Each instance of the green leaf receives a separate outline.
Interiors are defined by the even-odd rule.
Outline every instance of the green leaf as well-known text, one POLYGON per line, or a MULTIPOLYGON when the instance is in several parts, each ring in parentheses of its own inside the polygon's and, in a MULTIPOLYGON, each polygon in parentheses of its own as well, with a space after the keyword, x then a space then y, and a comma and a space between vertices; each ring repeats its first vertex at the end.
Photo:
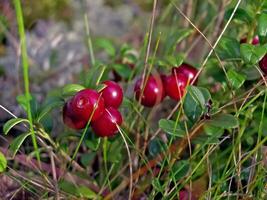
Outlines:
POLYGON ((1 151, 0 154, 0 173, 5 171, 5 170, 7 166, 7 161, 5 157, 2 153, 1 151))
POLYGON ((99 38, 95 40, 95 44, 94 45, 99 48, 103 48, 106 51, 109 56, 114 57, 116 53, 116 49, 114 47, 111 41, 106 39, 100 38, 99 38))
POLYGON ((4 134, 7 135, 10 130, 15 126, 20 123, 25 122, 29 123, 30 122, 26 119, 20 118, 13 118, 11 119, 4 124, 3 129, 4 134))
POLYGON ((89 152, 91 153, 86 153, 81 155, 81 162, 83 165, 83 166, 87 167, 90 163, 95 157, 96 156, 96 152, 89 152))
POLYGON ((245 81, 246 80, 246 76, 240 73, 238 73, 232 69, 230 69, 229 71, 228 69, 227 76, 232 86, 237 89, 241 87, 245 81))
POLYGON ((185 135, 185 131, 181 129, 179 125, 177 124, 175 128, 175 122, 171 120, 163 119, 162 118, 159 122, 159 126, 162 130, 168 134, 178 137, 183 137, 185 135))
POLYGON ((95 136, 96 135, 91 132, 89 132, 86 134, 88 137, 87 139, 86 137, 85 143, 87 147, 94 151, 95 151, 99 148, 101 140, 101 139, 95 136))
POLYGON ((211 96, 211 95, 208 89, 201 87, 197 87, 201 92, 205 100, 205 104, 206 103, 210 100, 212 99, 211 96))
POLYGON ((48 98, 44 105, 39 109, 37 114, 36 121, 39 122, 53 109, 58 107, 62 107, 64 103, 63 99, 58 97, 51 97, 49 98, 48 98))
POLYGON ((261 76, 261 75, 258 70, 254 67, 245 67, 247 68, 243 68, 241 71, 241 73, 242 73, 246 76, 246 80, 257 80, 262 77, 261 76))
POLYGON ((180 66, 183 62, 185 58, 185 55, 183 54, 177 54, 179 55, 171 56, 167 56, 165 59, 166 65, 169 65, 171 67, 176 66, 180 66))
POLYGON ((216 51, 219 56, 222 60, 233 59, 239 59, 240 57, 240 45, 239 41, 238 41, 234 38, 232 38, 224 36, 220 41, 216 48, 216 51))
POLYGON ((214 136, 200 135, 198 137, 194 138, 195 139, 191 142, 194 144, 201 144, 203 146, 209 144, 218 144, 219 142, 219 141, 218 137, 214 136))
MULTIPOLYGON (((35 120, 37 116, 39 107, 36 96, 32 95, 30 97, 30 107, 32 115, 33 120, 35 120)), ((16 97, 17 101, 22 108, 27 112, 27 101, 28 101, 26 96, 24 95, 19 95, 16 97)))
POLYGON ((257 29, 258 27, 257 31, 259 36, 260 41, 262 44, 267 42, 267 13, 262 12, 258 20, 258 26, 257 29))
POLYGON ((153 139, 149 144, 148 150, 149 150, 150 155, 154 157, 155 156, 162 152, 167 148, 164 142, 161 140, 157 138, 153 139))
POLYGON ((97 63, 87 72, 89 73, 84 74, 84 85, 88 88, 90 88, 95 89, 97 81, 99 81, 99 79, 101 79, 104 73, 105 72, 107 67, 101 63, 97 63))
POLYGON ((266 53, 267 52, 267 48, 263 46, 247 44, 241 44, 241 45, 240 49, 242 58, 246 64, 247 63, 254 65, 258 63, 266 53))
MULTIPOLYGON (((234 19, 239 21, 244 22, 248 24, 251 24, 252 20, 252 18, 246 10, 241 8, 237 8, 235 12, 235 14, 233 18, 234 19)), ((234 8, 231 8, 227 10, 225 14, 225 20, 229 20, 234 10, 234 8)))
POLYGON ((204 113, 206 111, 206 107, 205 106, 209 99, 211 99, 210 95, 207 89, 194 86, 188 86, 187 88, 187 92, 184 101, 183 106, 186 116, 193 122, 197 121, 204 113))
POLYGON ((108 146, 107 161, 114 163, 117 163, 121 161, 122 159, 122 152, 121 154, 123 144, 118 138, 117 140, 111 141, 110 140, 108 146))
POLYGON ((122 63, 130 65, 131 69, 132 68, 134 67, 134 63, 137 63, 138 61, 138 53, 135 51, 127 51, 129 52, 125 52, 128 54, 124 54, 122 58, 122 63))
POLYGON ((62 95, 66 97, 67 96, 73 96, 73 95, 81 90, 85 89, 85 87, 81 85, 77 84, 68 84, 64 86, 62 90, 62 95))
POLYGON ((9 149, 13 152, 13 156, 15 156, 20 147, 28 136, 32 134, 30 133, 24 133, 20 135, 14 139, 10 145, 9 149))
POLYGON ((192 142, 194 144, 201 144, 202 146, 203 147, 208 144, 217 144, 219 143, 219 139, 222 135, 224 133, 224 129, 220 127, 213 126, 213 124, 205 124, 204 127, 204 132, 195 138, 192 142))
POLYGON ((113 64, 113 66, 112 66, 115 71, 123 78, 127 80, 131 75, 132 71, 131 67, 127 64, 113 64))
MULTIPOLYGON (((28 101, 25 95, 18 95, 16 98, 17 101, 20 106, 26 111, 27 111, 27 101, 28 101)), ((31 98, 32 100, 32 95, 31 98)))
POLYGON ((173 166, 171 170, 171 171, 170 175, 173 180, 174 181, 176 182, 177 180, 181 180, 181 178, 183 178, 188 173, 190 166, 189 161, 187 160, 182 160, 177 162, 173 165, 173 166))
POLYGON ((239 122, 237 118, 230 114, 220 114, 215 116, 210 120, 209 120, 207 124, 217 127, 220 127, 225 129, 230 128, 235 128, 239 126, 239 122))
POLYGON ((214 135, 218 137, 219 137, 223 134, 224 130, 223 128, 214 126, 211 124, 205 124, 204 126, 204 130, 207 135, 210 136, 214 136, 214 135))
POLYGON ((93 199, 99 199, 99 196, 93 191, 87 187, 83 186, 79 186, 77 189, 77 193, 78 193, 80 197, 84 198, 93 199))
POLYGON ((61 190, 68 193, 68 194, 77 195, 78 191, 77 193, 77 189, 75 185, 69 182, 64 180, 60 180, 58 184, 60 190, 61 190))
POLYGON ((163 51, 167 54, 166 55, 172 54, 176 48, 177 44, 178 44, 184 39, 190 35, 193 31, 192 29, 181 29, 177 31, 169 37, 167 39, 165 43, 165 51, 163 51))

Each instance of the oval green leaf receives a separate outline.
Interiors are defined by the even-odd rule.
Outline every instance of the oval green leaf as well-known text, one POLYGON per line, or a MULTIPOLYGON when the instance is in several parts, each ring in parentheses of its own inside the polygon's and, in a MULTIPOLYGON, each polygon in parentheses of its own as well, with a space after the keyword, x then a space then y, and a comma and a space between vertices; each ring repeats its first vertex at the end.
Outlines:
POLYGON ((14 139, 10 145, 9 149, 13 152, 13 157, 14 157, 22 144, 29 135, 31 135, 31 133, 26 133, 22 134, 14 139))
POLYGON ((237 118, 230 114, 221 114, 217 115, 213 117, 212 118, 212 119, 208 121, 208 124, 213 125, 211 126, 219 127, 227 129, 228 128, 235 128, 239 126, 239 120, 238 122, 237 118))
POLYGON ((26 119, 20 118, 15 118, 11 119, 4 124, 3 131, 6 136, 10 130, 15 126, 20 123, 25 122, 29 123, 30 122, 26 119))
POLYGON ((170 175, 174 182, 175 181, 180 180, 182 178, 188 173, 190 166, 189 161, 187 160, 183 160, 176 162, 173 166, 171 170, 171 171, 170 175))
POLYGON ((257 46, 249 44, 241 44, 240 48, 241 56, 245 63, 248 63, 254 65, 258 63, 266 53, 267 51, 266 47, 262 46, 257 46))
POLYGON ((175 127, 175 122, 171 120, 163 119, 162 118, 159 122, 159 126, 162 130, 168 134, 179 137, 184 137, 185 133, 185 131, 181 129, 179 125, 177 124, 175 127))
POLYGON ((62 95, 65 96, 71 96, 80 91, 81 90, 85 89, 85 87, 81 85, 77 84, 69 84, 65 86, 64 87, 62 90, 62 95))
POLYGON ((227 78, 228 78, 232 86, 236 89, 240 88, 242 86, 246 79, 246 76, 241 73, 238 73, 232 69, 228 70, 227 74, 227 78))

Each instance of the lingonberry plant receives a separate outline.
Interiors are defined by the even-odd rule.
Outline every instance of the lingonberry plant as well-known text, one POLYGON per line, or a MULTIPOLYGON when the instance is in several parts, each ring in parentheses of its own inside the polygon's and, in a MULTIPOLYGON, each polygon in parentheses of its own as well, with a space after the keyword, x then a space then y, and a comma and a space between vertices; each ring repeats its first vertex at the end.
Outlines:
MULTIPOLYGON (((28 28, 29 18, 34 10, 31 1, 14 0, 1 2, 0 9, 0 86, 0 118, 3 130, 0 139, 0 198, 7 199, 172 199, 188 200, 207 199, 267 199, 266 179, 267 159, 267 118, 266 112, 267 90, 267 0, 248 0, 158 1, 154 0, 140 1, 93 1, 87 0, 81 1, 63 0, 72 10, 60 8, 57 12, 71 16, 66 27, 56 18, 38 20, 28 28), (16 73, 23 71, 23 77, 16 73), (18 70, 21 61, 22 70, 18 70), (17 100, 19 107, 13 101, 17 100)), ((52 0, 38 1, 38 16, 45 12, 52 16, 58 16, 49 9, 54 10, 59 4, 52 0)))
POLYGON ((122 102, 123 98, 123 92, 121 87, 116 83, 112 81, 103 81, 104 87, 100 93, 96 91, 91 89, 83 89, 75 94, 73 97, 66 102, 63 108, 63 122, 71 128, 76 129, 84 129, 88 123, 92 123, 92 127, 96 135, 100 137, 109 137, 113 135, 118 132, 118 127, 122 122, 122 117, 119 111, 115 109, 119 107, 122 102))

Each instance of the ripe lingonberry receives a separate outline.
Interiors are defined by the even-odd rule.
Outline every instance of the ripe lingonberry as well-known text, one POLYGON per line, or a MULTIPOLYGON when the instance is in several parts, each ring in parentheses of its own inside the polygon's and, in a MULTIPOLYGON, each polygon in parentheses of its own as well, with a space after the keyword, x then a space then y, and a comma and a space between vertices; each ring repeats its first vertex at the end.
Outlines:
POLYGON ((167 95, 171 98, 175 100, 179 100, 184 96, 186 85, 187 87, 188 81, 188 77, 183 74, 180 73, 175 76, 176 75, 169 75, 166 79, 166 81, 164 85, 165 90, 167 95))
POLYGON ((123 92, 121 87, 116 82, 110 81, 106 81, 104 82, 103 82, 106 86, 101 93, 102 93, 102 96, 105 102, 105 106, 107 107, 111 107, 118 108, 121 104, 123 100, 123 92))
POLYGON ((92 123, 92 127, 96 135, 97 135, 100 137, 105 137, 105 136, 109 137, 115 135, 118 131, 117 125, 120 126, 122 122, 122 117, 119 111, 114 108, 110 107, 111 108, 106 108, 104 112, 100 118, 93 122, 92 123))
MULTIPOLYGON (((173 67, 172 70, 172 74, 175 75, 179 74, 183 74, 189 79, 189 83, 191 84, 195 77, 198 71, 197 69, 190 65, 186 63, 184 63, 178 67, 173 67)), ((196 79, 195 84, 197 81, 196 79)))
MULTIPOLYGON (((164 91, 162 81, 160 77, 158 76, 154 76, 150 75, 146 83, 144 82, 145 88, 144 86, 143 93, 141 99, 141 104, 148 107, 151 107, 161 102, 164 96, 164 91)), ((142 81, 142 79, 138 79, 136 83, 134 88, 136 100, 139 101, 140 96, 142 91, 141 85, 142 81)))
POLYGON ((92 114, 91 122, 92 120, 92 122, 96 120, 101 116, 104 111, 105 106, 104 101, 104 100, 100 95, 99 93, 94 90, 90 89, 84 89, 80 91, 72 98, 70 102, 70 106, 75 116, 79 116, 82 119, 88 121, 92 114))
POLYGON ((74 114, 72 109, 70 105, 70 101, 72 100, 70 100, 66 102, 63 108, 63 122, 69 127, 73 129, 83 129, 86 125, 87 121, 83 119, 78 115, 76 115, 74 114))

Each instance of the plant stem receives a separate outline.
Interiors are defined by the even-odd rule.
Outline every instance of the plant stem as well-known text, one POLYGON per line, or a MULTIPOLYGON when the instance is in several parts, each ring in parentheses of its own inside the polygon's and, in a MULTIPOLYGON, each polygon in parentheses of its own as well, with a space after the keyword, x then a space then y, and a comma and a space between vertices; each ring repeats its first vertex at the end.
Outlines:
POLYGON ((19 35, 21 43, 21 52, 22 60, 23 74, 24 82, 25 96, 26 100, 27 114, 30 124, 30 130, 33 144, 35 152, 36 152, 37 159, 40 165, 40 155, 38 151, 38 147, 35 133, 34 132, 33 126, 33 122, 30 104, 31 97, 30 93, 29 84, 29 68, 26 43, 26 38, 25 34, 23 16, 22 11, 21 4, 20 0, 13 0, 15 8, 17 19, 17 20, 19 35))

